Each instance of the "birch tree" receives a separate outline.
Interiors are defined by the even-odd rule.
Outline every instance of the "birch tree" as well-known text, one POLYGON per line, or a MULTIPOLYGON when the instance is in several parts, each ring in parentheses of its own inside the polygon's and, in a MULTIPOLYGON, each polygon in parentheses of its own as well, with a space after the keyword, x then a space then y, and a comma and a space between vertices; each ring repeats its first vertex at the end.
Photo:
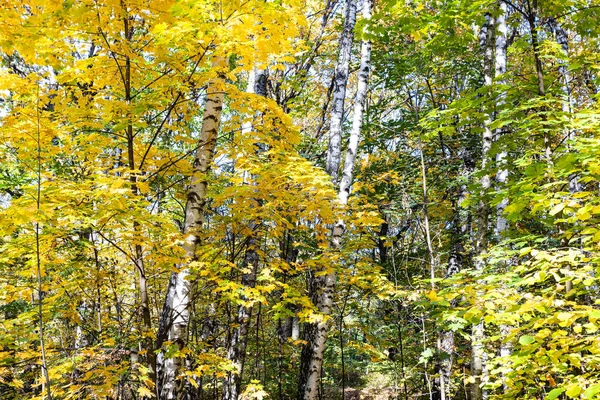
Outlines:
MULTIPOLYGON (((331 177, 333 182, 337 184, 341 149, 341 127, 344 111, 345 89, 347 84, 349 63, 356 16, 356 0, 348 0, 344 28, 340 42, 340 48, 334 84, 332 119, 328 152, 328 159, 327 170, 331 177)), ((358 85, 354 111, 352 129, 347 149, 343 171, 338 193, 338 200, 343 206, 347 204, 353 177, 355 163, 361 131, 370 65, 371 42, 367 39, 363 39, 361 45, 361 53, 358 85)), ((318 386, 323 360, 329 321, 323 321, 316 324, 306 324, 305 329, 305 339, 308 343, 303 347, 302 356, 298 399, 311 400, 316 398, 318 394, 318 386)), ((333 299, 333 292, 336 281, 335 267, 323 276, 318 277, 311 277, 311 285, 315 291, 313 297, 319 311, 326 316, 330 315, 333 299)), ((332 229, 331 248, 337 252, 342 248, 342 238, 345 228, 343 220, 339 220, 332 229)), ((371 1, 366 0, 363 5, 363 17, 368 20, 371 16, 371 1)))
MULTIPOLYGON (((495 73, 496 83, 500 88, 496 105, 496 117, 500 113, 505 105, 506 97, 504 86, 506 83, 504 76, 507 71, 507 22, 508 12, 506 3, 502 1, 498 2, 499 14, 496 19, 495 60, 495 73)), ((496 205, 496 220, 494 234, 498 242, 502 240, 505 233, 508 228, 508 222, 504 213, 505 209, 508 204, 508 199, 504 198, 496 205)), ((496 163, 498 170, 496 174, 496 183, 498 188, 502 190, 506 184, 508 176, 508 170, 506 164, 507 152, 503 149, 496 154, 496 163)), ((511 345, 507 337, 511 330, 510 326, 502 325, 499 327, 501 335, 504 337, 499 352, 501 357, 506 357, 510 355, 511 351, 511 345)), ((495 136, 494 140, 497 142, 502 140, 502 136, 506 134, 502 128, 497 128, 495 132, 495 136)))
MULTIPOLYGON (((496 20, 495 63, 495 71, 496 83, 501 86, 505 84, 505 79, 503 77, 506 72, 507 64, 507 5, 502 1, 498 2, 499 14, 496 20)), ((495 234, 499 239, 507 228, 507 221, 504 213, 507 203, 507 199, 502 199, 496 206, 496 219, 495 234)), ((507 154, 505 150, 501 150, 496 156, 496 162, 499 169, 496 175, 496 182, 500 188, 505 185, 507 178, 508 172, 505 165, 507 154)), ((496 114, 501 111, 505 104, 506 95, 503 88, 501 88, 496 106, 496 114)), ((495 141, 498 141, 504 133, 502 128, 497 128, 495 132, 495 141)))
POLYGON ((158 389, 159 397, 169 400, 178 398, 184 395, 185 385, 185 380, 179 377, 185 366, 185 354, 184 350, 187 344, 190 313, 190 306, 193 296, 193 285, 189 278, 189 263, 195 261, 197 247, 201 242, 201 234, 207 198, 208 174, 210 170, 214 157, 222 111, 224 94, 223 77, 225 66, 225 60, 221 57, 215 55, 213 61, 216 75, 208 86, 202 125, 198 145, 193 164, 193 173, 188 191, 183 232, 186 236, 184 245, 186 262, 178 266, 179 271, 172 274, 169 284, 161 318, 161 325, 159 329, 159 337, 166 334, 166 339, 178 348, 174 357, 165 358, 162 369, 161 384, 158 389))
POLYGON ((338 186, 339 180, 339 169, 341 161, 342 136, 345 100, 352 46, 354 37, 354 29, 356 21, 357 7, 358 0, 347 0, 343 28, 339 42, 339 50, 338 57, 333 79, 332 108, 330 120, 329 140, 326 170, 332 178, 334 185, 338 186))
MULTIPOLYGON (((234 327, 229 339, 227 359, 233 363, 236 371, 228 371, 226 377, 223 390, 223 400, 237 400, 241 393, 242 376, 253 307, 245 304, 239 304, 237 310, 234 321, 234 327)), ((242 274, 241 283, 243 287, 253 288, 256 284, 259 265, 258 247, 260 246, 260 239, 258 231, 261 221, 252 221, 250 228, 251 233, 246 240, 246 249, 242 266, 242 274)), ((267 70, 260 70, 254 67, 249 73, 247 93, 260 95, 266 98, 267 92, 267 70)), ((252 131, 252 121, 244 123, 242 130, 242 135, 249 135, 252 131)), ((261 206, 261 199, 256 199, 257 206, 261 206)), ((257 177, 250 177, 251 182, 257 177)), ((244 302, 249 300, 243 297, 244 302)))
MULTIPOLYGON (((489 174, 485 173, 480 180, 481 194, 482 198, 479 203, 477 213, 477 231, 474 245, 478 258, 475 262, 476 271, 483 273, 485 262, 484 258, 487 251, 489 230, 489 205, 486 196, 491 185, 489 174)), ((486 396, 482 388, 482 375, 484 371, 485 356, 483 343, 485 336, 483 319, 472 328, 471 359, 471 372, 473 380, 471 387, 471 399, 476 400, 483 400, 486 396)), ((486 16, 486 22, 480 34, 483 53, 483 80, 486 87, 490 88, 493 82, 493 57, 495 30, 495 19, 489 12, 486 16)), ((481 168, 484 172, 489 165, 490 159, 489 153, 493 139, 491 125, 493 116, 491 112, 486 110, 486 117, 483 130, 481 150, 481 168)))

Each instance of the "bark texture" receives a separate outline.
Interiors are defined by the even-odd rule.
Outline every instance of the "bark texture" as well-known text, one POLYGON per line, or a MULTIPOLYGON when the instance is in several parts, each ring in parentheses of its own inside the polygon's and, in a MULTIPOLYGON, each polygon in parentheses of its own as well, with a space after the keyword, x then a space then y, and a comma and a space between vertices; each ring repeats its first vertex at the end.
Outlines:
MULTIPOLYGON (((223 400, 237 400, 241 393, 242 375, 246 351, 249 327, 252 315, 252 307, 243 304, 238 306, 236 315, 234 319, 234 325, 237 327, 232 331, 229 339, 227 359, 233 363, 236 367, 236 371, 228 372, 225 381, 223 389, 223 400)), ((243 272, 241 283, 243 287, 255 288, 259 264, 259 258, 256 247, 260 245, 257 235, 258 225, 258 221, 250 222, 252 234, 247 239, 247 246, 244 258, 242 269, 248 272, 243 272)), ((258 71, 256 69, 250 72, 247 91, 249 93, 255 93, 266 98, 266 86, 267 80, 266 71, 258 71)), ((242 134, 250 134, 252 129, 252 123, 248 122, 242 129, 242 134)), ((246 301, 249 299, 243 298, 242 300, 246 301)), ((257 202, 260 207, 260 201, 257 202)))
MULTIPOLYGON (((453 205, 453 228, 451 248, 447 266, 446 277, 449 278, 463 270, 468 264, 463 243, 465 237, 469 230, 469 223, 468 218, 464 218, 461 212, 462 207, 461 204, 466 199, 467 191, 467 185, 462 185, 458 188, 453 205)), ((440 335, 438 348, 441 353, 441 359, 438 366, 439 369, 436 387, 440 400, 452 399, 452 389, 451 380, 455 349, 455 336, 453 331, 443 331, 440 335)), ((468 176, 471 172, 468 167, 464 167, 463 175, 468 176)), ((454 301, 451 306, 456 306, 454 301)))
MULTIPOLYGON (((157 347, 160 348, 164 339, 178 346, 178 350, 183 350, 187 345, 190 308, 192 296, 192 283, 189 279, 189 263, 195 260, 197 246, 200 242, 200 232, 203 224, 208 184, 207 176, 213 161, 219 127, 220 123, 224 96, 222 88, 218 83, 223 77, 219 76, 216 80, 210 83, 207 89, 207 96, 198 146, 193 164, 193 173, 188 191, 184 226, 183 231, 186 236, 184 247, 186 260, 178 266, 179 272, 172 274, 169 284, 160 322, 157 347)), ((167 400, 185 398, 185 381, 177 378, 185 366, 185 357, 181 356, 163 358, 159 384, 159 398, 167 400)), ((225 66, 225 60, 217 56, 213 62, 213 67, 220 70, 225 66)))
MULTIPOLYGON (((502 76, 506 73, 507 61, 507 26, 506 22, 507 12, 507 5, 502 1, 499 2, 500 13, 496 21, 495 62, 495 74, 498 84, 505 84, 504 80, 502 76)), ((496 224, 495 233, 498 238, 507 230, 507 221, 504 215, 504 210, 508 204, 508 199, 503 199, 496 207, 496 224)), ((498 166, 498 171, 496 175, 496 182, 500 188, 505 185, 508 175, 508 171, 506 168, 506 160, 507 153, 503 150, 496 155, 496 162, 498 166)), ((500 112, 505 103, 505 92, 502 90, 498 97, 496 113, 500 112)), ((497 128, 495 140, 498 140, 503 134, 502 128, 497 128)))
POLYGON ((354 35, 354 29, 356 21, 357 7, 357 0, 347 0, 346 5, 345 20, 343 30, 340 39, 339 53, 333 80, 333 94, 331 118, 329 136, 329 141, 326 170, 332 178, 335 185, 338 185, 339 175, 339 168, 341 160, 341 141, 343 125, 344 107, 349 70, 351 51, 354 35))
MULTIPOLYGON (((551 29, 554 33, 556 42, 560 45, 563 54, 559 60, 558 73, 561 84, 561 89, 566 101, 563 101, 562 106, 563 113, 570 114, 573 108, 573 98, 570 87, 571 81, 571 76, 569 70, 569 37, 567 32, 558 22, 555 18, 551 18, 548 22, 551 29)), ((569 184, 569 189, 571 193, 579 191, 579 182, 577 177, 571 177, 569 184)), ((568 140, 574 139, 574 131, 565 128, 565 135, 568 140)))
MULTIPOLYGON (((482 320, 472 328, 471 359, 471 374, 475 381, 471 385, 471 400, 481 400, 485 398, 485 394, 481 386, 484 367, 484 349, 483 345, 484 335, 484 324, 482 320)), ((484 85, 490 88, 493 82, 494 64, 493 56, 495 35, 495 20, 490 14, 486 14, 486 22, 482 30, 480 38, 483 48, 484 85)), ((475 246, 477 257, 475 266, 478 271, 482 271, 485 264, 484 255, 487 251, 489 230, 489 216, 490 212, 487 200, 483 199, 479 203, 477 213, 477 230, 475 246)), ((489 113, 484 124, 484 131, 482 136, 481 159, 481 169, 485 171, 489 166, 490 159, 489 154, 493 139, 493 135, 490 127, 493 117, 493 113, 489 113)), ((481 195, 485 197, 491 186, 489 174, 485 173, 482 177, 480 183, 481 195)))
MULTIPOLYGON (((495 71, 495 76, 499 85, 505 84, 503 76, 506 72, 507 64, 507 4, 499 0, 498 5, 500 12, 496 20, 495 71)), ((508 204, 508 199, 504 198, 501 202, 496 205, 496 221, 494 234, 497 241, 501 241, 508 227, 508 222, 504 214, 504 210, 508 204)), ((507 151, 503 150, 496 155, 496 162, 498 169, 496 176, 496 183, 499 191, 505 186, 508 176, 508 170, 506 166, 507 151)), ((500 347, 499 353, 501 357, 509 357, 512 351, 510 342, 503 341, 500 347)), ((503 88, 498 96, 496 115, 501 112, 506 100, 506 95, 503 88)), ((500 325, 500 335, 504 338, 509 334, 512 328, 507 325, 500 325)), ((497 128, 495 140, 499 140, 505 133, 501 128, 497 128)))
MULTIPOLYGON (((340 43, 340 50, 334 84, 334 100, 328 153, 327 170, 331 177, 334 184, 338 182, 338 173, 341 155, 341 138, 343 110, 346 87, 348 76, 348 68, 356 18, 356 0, 348 0, 344 30, 340 43)), ((316 324, 307 324, 305 328, 305 339, 307 343, 302 349, 298 399, 305 400, 313 400, 317 398, 319 378, 320 378, 329 323, 324 321, 316 324)), ((346 155, 342 178, 338 194, 338 200, 343 205, 347 204, 353 177, 355 161, 360 137, 370 64, 371 42, 362 40, 361 47, 361 56, 358 89, 354 112, 352 129, 346 155)), ((310 284, 314 302, 321 314, 330 315, 333 300, 333 293, 336 281, 336 273, 332 271, 323 276, 315 277, 310 277, 310 284)), ((341 248, 342 237, 345 229, 344 220, 338 220, 332 230, 331 248, 337 250, 341 248)), ((371 15, 371 2, 367 0, 363 6, 363 15, 367 20, 371 15)))

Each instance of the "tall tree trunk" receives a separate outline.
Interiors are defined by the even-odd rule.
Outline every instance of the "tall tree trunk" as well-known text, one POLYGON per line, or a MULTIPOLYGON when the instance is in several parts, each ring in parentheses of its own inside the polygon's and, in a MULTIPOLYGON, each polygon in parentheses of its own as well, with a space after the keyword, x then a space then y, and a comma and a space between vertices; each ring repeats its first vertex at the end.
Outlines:
MULTIPOLYGON (((362 126, 364 111, 368 88, 368 81, 371 65, 371 44, 370 40, 361 40, 361 54, 358 81, 357 90, 354 107, 352 128, 349 140, 339 191, 340 200, 342 204, 347 204, 353 177, 354 168, 362 126)), ((362 16, 366 21, 371 18, 371 4, 372 0, 365 0, 363 5, 362 16)))
MULTIPOLYGON (((533 0, 528 4, 529 6, 527 20, 530 30, 532 47, 534 59, 534 64, 536 73, 538 90, 538 94, 540 97, 544 97, 546 92, 545 87, 543 65, 541 57, 541 50, 539 40, 539 28, 537 24, 538 4, 538 0, 533 0)), ((544 133, 544 153, 548 167, 551 167, 553 163, 552 156, 551 138, 546 130, 544 133)), ((543 121, 545 120, 544 109, 541 109, 542 114, 540 117, 543 121)))
MULTIPOLYGON (((500 14, 497 18, 496 23, 497 30, 496 34, 495 65, 495 77, 501 77, 506 73, 507 59, 507 26, 506 22, 507 12, 507 6, 505 2, 499 1, 500 14)), ((499 187, 505 186, 508 174, 506 167, 506 160, 507 153, 503 150, 496 155, 496 162, 498 167, 498 171, 496 175, 496 181, 499 187)), ((496 207, 496 223, 495 234, 499 238, 507 228, 507 221, 504 215, 504 210, 508 203, 508 199, 503 199, 496 207)), ((505 103, 506 94, 502 91, 499 95, 497 103, 497 112, 501 110, 505 103)), ((496 141, 503 135, 502 128, 496 128, 496 141)), ((504 78, 500 78, 496 83, 505 84, 504 78)))
POLYGON ((347 0, 346 5, 345 20, 343 30, 340 39, 340 45, 338 58, 334 74, 332 107, 326 169, 336 186, 338 184, 339 176, 339 168, 341 160, 341 147, 342 127, 344 112, 344 106, 349 70, 351 51, 354 35, 354 29, 356 21, 357 5, 357 0, 347 0))
MULTIPOLYGON (((446 273, 446 277, 449 278, 463 270, 468 264, 465 254, 463 241, 469 229, 468 224, 468 219, 462 217, 461 212, 462 204, 465 200, 467 195, 467 184, 459 186, 453 204, 453 229, 451 247, 446 273)), ((440 393, 440 400, 451 399, 451 379, 454 356, 455 339, 453 331, 443 331, 440 336, 440 342, 438 346, 439 351, 443 353, 444 358, 439 363, 439 378, 438 390, 440 393)), ((469 176, 472 171, 467 167, 471 162, 466 162, 462 173, 465 177, 469 176)))
MULTIPOLYGON (((223 390, 223 400, 237 400, 241 392, 242 375, 247 345, 248 332, 252 314, 252 307, 243 304, 238 306, 235 322, 236 327, 231 334, 228 345, 228 353, 227 357, 236 367, 236 371, 228 371, 226 377, 223 390)), ((247 246, 242 267, 244 271, 249 268, 251 271, 243 273, 241 283, 244 287, 255 288, 259 262, 259 257, 256 250, 259 245, 256 234, 258 223, 254 220, 251 224, 251 233, 247 240, 247 246)), ((250 72, 247 92, 266 96, 266 71, 258 71, 255 69, 250 72)), ((252 123, 245 124, 242 130, 242 134, 250 134, 252 127, 252 123)), ((258 203, 260 207, 260 201, 258 203)))
MULTIPOLYGON (((451 398, 451 379, 454 356, 455 339, 453 331, 444 331, 439 335, 438 342, 438 350, 443 353, 443 358, 439 361, 438 372, 439 376, 436 383, 436 389, 439 393, 439 399, 444 400, 451 398)), ((462 246, 458 240, 452 246, 451 253, 448 262, 448 268, 446 273, 446 277, 450 277, 463 269, 462 263, 463 259, 462 252, 462 246)))
MULTIPOLYGON (((506 72, 507 62, 507 6, 505 2, 499 0, 498 4, 500 11, 496 21, 496 29, 495 70, 495 76, 498 84, 506 84, 503 76, 506 72)), ((496 241, 501 241, 508 227, 508 222, 503 212, 508 204, 508 199, 504 198, 496 206, 496 221, 494 233, 496 241)), ((496 162, 498 170, 496 177, 496 183, 499 191, 505 186, 508 176, 508 170, 506 166, 507 151, 503 150, 496 155, 496 162)), ((499 351, 500 357, 506 357, 510 356, 512 349, 510 342, 503 340, 511 331, 512 327, 508 325, 500 325, 499 329, 502 340, 499 351)), ((503 89, 498 96, 496 114, 501 111, 505 103, 506 98, 506 94, 503 89)), ((499 140, 505 133, 502 128, 497 128, 495 140, 499 140)), ((506 390, 505 375, 503 374, 503 385, 506 390)))
MULTIPOLYGON (((422 187, 423 213, 423 218, 426 244, 429 257, 429 262, 430 282, 432 291, 435 290, 435 272, 437 268, 437 258, 434 252, 431 236, 429 220, 428 205, 429 205, 427 183, 427 173, 424 156, 424 150, 421 138, 421 133, 419 133, 419 147, 422 187)), ((430 400, 439 399, 445 400, 446 389, 444 379, 437 380, 438 386, 432 387, 431 381, 428 375, 427 361, 425 364, 425 377, 428 387, 430 400)), ((424 350, 426 345, 425 320, 423 315, 422 319, 423 331, 423 342, 424 350)), ((437 348, 441 349, 441 336, 437 337, 437 348)))
MULTIPOLYGON (((37 286, 37 306, 39 343, 41 355, 41 366, 43 378, 41 391, 46 393, 48 400, 52 400, 52 385, 49 374, 44 331, 45 330, 43 306, 43 302, 42 263, 42 254, 40 248, 40 222, 36 221, 34 225, 35 229, 35 254, 37 286)), ((38 94, 36 108, 36 120, 37 124, 36 135, 37 174, 36 185, 36 196, 35 200, 37 213, 40 213, 42 198, 41 194, 42 186, 41 125, 39 90, 38 85, 38 94)))
MULTIPOLYGON (((186 236, 184 246, 186 260, 177 266, 180 271, 172 274, 162 312, 156 348, 160 348, 165 339, 177 346, 179 350, 183 350, 187 345, 190 308, 192 293, 192 283, 188 280, 189 274, 189 263, 195 259, 197 246, 200 242, 200 232, 203 224, 208 183, 207 176, 213 161, 222 110, 224 94, 223 89, 217 82, 224 78, 220 74, 216 82, 209 83, 207 90, 207 96, 198 146, 193 164, 193 173, 188 191, 183 232, 186 236)), ((160 379, 159 398, 167 400, 183 398, 185 381, 177 378, 185 365, 185 357, 178 355, 172 358, 164 359, 160 379)), ((214 57, 213 68, 223 69, 227 62, 221 57, 214 57)))
POLYGON ((533 5, 528 14, 527 20, 530 30, 532 44, 532 48, 534 57, 534 64, 536 73, 538 90, 538 96, 545 96, 545 91, 544 74, 540 51, 541 51, 539 41, 539 30, 537 24, 537 1, 533 0, 533 5))
MULTIPOLYGON (((563 113, 568 114, 572 113, 573 109, 573 101, 570 88, 570 75, 568 67, 569 47, 568 35, 555 18, 551 18, 548 22, 563 53, 564 60, 559 60, 558 74, 562 84, 560 88, 567 101, 562 101, 562 109, 563 113)), ((581 188, 578 174, 572 174, 569 178, 569 192, 572 194, 579 192, 581 188)), ((574 131, 566 127, 563 132, 565 140, 569 141, 575 138, 574 131)), ((565 293, 569 293, 572 288, 573 282, 569 280, 565 282, 565 293)), ((564 246, 568 246, 567 240, 563 238, 564 246)), ((566 145, 570 148, 570 143, 566 145)), ((570 269, 567 265, 566 270, 570 269)))
MULTIPOLYGON (((490 126, 494 115, 489 112, 484 124, 484 131, 482 136, 481 161, 481 168, 484 172, 480 182, 481 194, 482 198, 479 203, 477 213, 477 232, 475 240, 475 249, 477 256, 475 266, 478 271, 483 271, 485 264, 484 255, 487 251, 489 228, 489 205, 486 196, 490 188, 490 177, 485 170, 489 165, 489 152, 493 138, 490 126)), ((481 386, 484 367, 484 349, 483 345, 484 335, 484 324, 482 320, 472 328, 471 359, 471 372, 473 379, 471 386, 471 400, 482 400, 485 396, 481 386)), ((483 62, 484 76, 484 85, 490 87, 493 82, 493 57, 495 29, 495 20, 490 14, 486 14, 486 27, 482 31, 480 39, 484 46, 484 58, 483 62)))
MULTIPOLYGON (((348 76, 349 62, 356 18, 356 0, 347 0, 347 6, 344 30, 340 43, 340 52, 336 69, 334 88, 334 98, 328 155, 327 170, 335 184, 337 184, 341 150, 341 125, 344 109, 345 92, 348 76)), ((328 321, 314 324, 306 324, 305 331, 305 344, 302 350, 298 400, 314 400, 318 393, 318 385, 321 374, 326 339, 329 326, 328 321)), ((371 43, 367 40, 361 43, 361 57, 358 88, 355 104, 353 124, 338 194, 338 200, 343 206, 347 204, 353 177, 355 161, 360 137, 370 64, 371 43)), ((333 298, 333 292, 336 280, 336 273, 332 271, 323 276, 310 278, 313 299, 319 311, 325 315, 329 315, 331 310, 333 298)), ((340 219, 334 226, 332 231, 331 248, 338 251, 341 247, 342 236, 345 229, 344 222, 340 219)), ((366 0, 363 7, 363 16, 368 19, 371 15, 371 2, 366 0)))
MULTIPOLYGON (((571 76, 568 68, 569 64, 568 58, 569 56, 569 41, 567 32, 558 22, 555 18, 551 18, 548 23, 554 33, 556 41, 560 46, 563 53, 564 60, 559 60, 558 74, 561 81, 561 89, 566 100, 562 104, 562 113, 569 114, 573 112, 573 99, 570 87, 571 76)), ((578 177, 575 174, 569 178, 569 189, 570 193, 574 193, 580 191, 580 185, 578 177)), ((566 139, 570 140, 574 139, 574 132, 567 128, 564 132, 566 139)))
MULTIPOLYGON (((140 308, 143 326, 146 331, 144 337, 144 346, 146 363, 149 370, 149 377, 154 385, 156 381, 156 357, 154 350, 153 342, 151 338, 152 327, 148 295, 147 283, 143 253, 143 249, 140 243, 136 243, 134 246, 135 255, 134 262, 138 277, 138 281, 140 301, 140 308)), ((129 117, 125 131, 127 142, 127 152, 128 166, 130 170, 130 180, 132 196, 136 197, 140 194, 137 185, 137 176, 135 172, 138 169, 135 161, 134 148, 134 133, 131 119, 129 117)), ((132 93, 131 61, 129 56, 125 56, 124 74, 122 76, 125 94, 125 100, 128 105, 131 103, 132 93)), ((131 24, 131 19, 124 8, 125 15, 123 21, 124 34, 127 41, 131 42, 134 32, 134 28, 131 24)), ((133 225, 135 237, 140 235, 140 225, 138 221, 134 221, 133 225)))
POLYGON ((572 103, 573 101, 570 88, 570 79, 571 81, 570 73, 568 69, 569 46, 568 35, 564 28, 563 29, 553 17, 549 22, 554 32, 557 42, 560 46, 566 60, 559 60, 558 74, 562 84, 561 87, 563 93, 567 100, 566 102, 563 102, 562 107, 563 112, 567 113, 572 111, 572 103))

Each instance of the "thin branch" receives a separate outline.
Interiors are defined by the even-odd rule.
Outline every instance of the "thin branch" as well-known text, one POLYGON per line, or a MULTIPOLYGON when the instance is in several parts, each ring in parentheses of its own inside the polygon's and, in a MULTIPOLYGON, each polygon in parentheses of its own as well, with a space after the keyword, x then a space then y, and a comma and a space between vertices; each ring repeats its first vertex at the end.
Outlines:
POLYGON ((130 253, 125 250, 113 241, 105 236, 101 231, 96 231, 101 237, 118 250, 122 253, 135 264, 137 269, 139 269, 138 263, 136 259, 130 255, 130 253))
POLYGON ((35 226, 36 255, 38 303, 39 323, 39 334, 42 362, 42 368, 44 376, 48 400, 52 400, 51 385, 48 370, 45 350, 43 312, 43 298, 42 283, 41 268, 40 245, 40 235, 39 222, 37 219, 40 215, 41 193, 41 128, 40 117, 39 94, 39 84, 38 82, 37 91, 36 118, 37 120, 37 189, 36 208, 37 212, 35 226))
POLYGON ((526 19, 529 18, 528 14, 520 8, 515 5, 515 4, 508 0, 500 0, 511 7, 524 16, 526 19))
POLYGON ((156 140, 158 136, 162 130, 171 113, 180 97, 182 96, 182 92, 179 92, 175 99, 169 107, 165 116, 156 130, 150 142, 147 147, 145 152, 143 156, 138 169, 141 170, 150 151, 156 140))
POLYGON ((100 27, 98 30, 100 34, 104 40, 107 46, 108 51, 110 56, 115 62, 123 83, 126 84, 126 80, 121 67, 115 55, 116 54, 115 52, 111 50, 111 47, 106 36, 100 27))

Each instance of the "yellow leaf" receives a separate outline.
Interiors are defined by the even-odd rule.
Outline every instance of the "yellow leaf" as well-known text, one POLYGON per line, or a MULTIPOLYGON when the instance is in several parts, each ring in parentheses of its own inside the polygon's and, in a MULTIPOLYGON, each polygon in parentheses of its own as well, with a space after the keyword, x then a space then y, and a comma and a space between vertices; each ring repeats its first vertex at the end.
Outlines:
POLYGON ((143 398, 150 398, 155 397, 154 393, 145 386, 140 386, 137 391, 139 395, 143 398))

